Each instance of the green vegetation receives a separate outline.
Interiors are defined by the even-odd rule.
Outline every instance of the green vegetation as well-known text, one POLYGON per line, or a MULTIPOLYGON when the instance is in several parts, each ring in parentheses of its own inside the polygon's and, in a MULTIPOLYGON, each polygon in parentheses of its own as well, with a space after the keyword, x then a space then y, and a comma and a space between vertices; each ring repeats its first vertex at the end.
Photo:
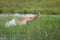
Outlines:
POLYGON ((4 35, 5 36, 9 39, 8 40, 25 40, 23 39, 28 40, 59 40, 60 36, 60 16, 54 16, 50 15, 52 16, 47 15, 45 16, 43 16, 40 20, 40 18, 33 22, 28 25, 18 25, 18 24, 15 26, 13 26, 6 28, 4 24, 5 24, 5 22, 10 20, 14 17, 10 16, 12 17, 0 17, 1 21, 0 19, 0 36, 4 35), (15 38, 16 39, 14 39, 14 38, 15 38))
MULTIPOLYGON (((53 16, 51 15, 50 17, 49 15, 43 16, 41 19, 37 19, 37 20, 35 20, 34 22, 31 22, 30 24, 27 25, 27 24, 26 25, 19 25, 18 23, 16 26, 11 26, 11 27, 6 28, 4 24, 8 21, 11 20, 12 18, 14 18, 13 16, 9 16, 9 17, 2 17, 0 16, 0 40, 3 40, 3 38, 5 38, 6 37, 6 40, 59 40, 60 39, 60 16, 57 16, 57 14, 60 15, 60 0, 0 0, 0 13, 6 14, 5 13, 15 13, 18 12, 18 13, 32 13, 33 12, 36 11, 36 12, 41 12, 42 14, 53 14, 56 15, 56 16, 53 16)), ((16 17, 17 20, 19 19, 16 17)), ((4 40, 5 40, 5 39, 4 40)))
POLYGON ((60 0, 0 0, 0 10, 3 10, 3 13, 9 13, 14 12, 12 13, 16 12, 20 12, 20 13, 25 11, 23 10, 27 10, 27 12, 34 12, 32 11, 36 10, 44 14, 46 13, 47 14, 60 14, 60 0))

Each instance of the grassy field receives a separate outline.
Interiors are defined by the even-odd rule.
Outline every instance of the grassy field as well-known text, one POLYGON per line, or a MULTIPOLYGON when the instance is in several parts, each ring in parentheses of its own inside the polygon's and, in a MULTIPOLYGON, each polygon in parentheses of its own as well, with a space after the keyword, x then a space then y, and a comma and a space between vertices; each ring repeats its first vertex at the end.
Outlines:
MULTIPOLYGON (((60 16, 55 16, 49 15, 51 16, 47 15, 46 16, 42 16, 41 20, 40 18, 33 22, 32 22, 28 25, 18 25, 18 24, 15 26, 13 26, 6 28, 4 24, 5 24, 5 22, 10 20, 14 17, 0 17, 0 37, 2 37, 6 36, 7 38, 7 40, 59 40, 60 38, 60 16)), ((1 39, 0 38, 0 40, 1 40, 1 39)))
MULTIPOLYGON (((60 13, 60 0, 0 0, 0 13, 5 13, 3 14, 8 13, 16 13, 17 12, 21 13, 28 12, 29 13, 30 12, 34 12, 34 10, 38 12, 41 12, 41 14, 46 14, 46 15, 47 16, 43 16, 40 20, 40 18, 35 21, 30 23, 31 24, 25 25, 19 25, 17 24, 16 26, 12 26, 7 28, 5 27, 5 23, 15 17, 11 16, 7 17, 1 17, 0 15, 0 40, 60 40, 60 16, 59 16, 55 15, 57 16, 49 15, 51 16, 47 15, 48 14, 58 14, 59 15, 60 13)), ((16 18, 17 18, 17 17, 16 16, 16 18)))
POLYGON ((31 12, 35 10, 40 12, 44 14, 46 13, 47 14, 51 14, 49 13, 54 14, 60 14, 60 0, 0 0, 0 8, 4 13, 13 12, 24 12, 25 9, 27 12, 31 12))

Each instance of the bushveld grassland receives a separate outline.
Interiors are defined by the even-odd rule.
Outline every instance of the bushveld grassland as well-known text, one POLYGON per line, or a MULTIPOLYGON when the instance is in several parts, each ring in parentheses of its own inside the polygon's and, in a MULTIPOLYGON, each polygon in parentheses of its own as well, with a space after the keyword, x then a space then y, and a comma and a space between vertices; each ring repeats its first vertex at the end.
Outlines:
POLYGON ((51 14, 60 14, 60 0, 0 0, 0 9, 2 9, 0 10, 1 12, 6 13, 10 12, 11 13, 11 12, 24 12, 25 9, 27 12, 33 12, 35 10, 38 11, 44 14, 46 13, 46 14, 50 14, 51 13, 51 14), (1 10, 2 10, 2 11, 1 10))
POLYGON ((18 24, 15 26, 13 26, 6 28, 4 24, 5 24, 5 22, 10 20, 14 17, 0 17, 0 36, 2 36, 2 35, 7 37, 8 39, 9 40, 59 40, 60 38, 60 16, 54 16, 50 15, 52 16, 46 15, 47 16, 42 16, 41 20, 40 18, 36 20, 35 21, 30 23, 31 24, 26 25, 28 24, 24 25, 18 25, 18 24))

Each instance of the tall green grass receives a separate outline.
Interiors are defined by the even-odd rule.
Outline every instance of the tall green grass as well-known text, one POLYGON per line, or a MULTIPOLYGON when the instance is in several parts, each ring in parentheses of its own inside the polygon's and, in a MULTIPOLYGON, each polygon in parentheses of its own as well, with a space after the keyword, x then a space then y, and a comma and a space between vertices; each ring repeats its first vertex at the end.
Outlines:
POLYGON ((6 18, 3 17, 3 18, 0 18, 0 36, 2 36, 3 34, 7 36, 8 40, 59 40, 60 37, 60 17, 58 17, 56 16, 55 18, 54 16, 49 16, 50 15, 42 16, 42 18, 40 18, 34 21, 34 22, 32 22, 29 24, 28 25, 26 24, 26 25, 19 25, 18 24, 16 26, 7 27, 6 29, 4 25, 6 21, 8 21, 12 19, 12 17, 6 17, 6 18), (1 35, 1 32, 2 32, 2 35, 1 35), (2 23, 4 23, 2 24, 2 23), (2 26, 1 25, 2 25, 2 26))
POLYGON ((31 12, 35 10, 42 12, 45 14, 46 10, 45 12, 46 8, 48 12, 46 12, 50 14, 50 13, 52 10, 52 14, 55 13, 56 14, 60 14, 60 10, 59 12, 60 8, 60 0, 3 0, 5 1, 1 0, 0 1, 0 7, 2 11, 3 9, 3 13, 7 13, 8 11, 8 13, 13 12, 24 12, 24 10, 27 10, 27 12, 31 12), (50 9, 51 11, 49 11, 50 9), (55 10, 55 11, 54 12, 54 10, 55 10))

